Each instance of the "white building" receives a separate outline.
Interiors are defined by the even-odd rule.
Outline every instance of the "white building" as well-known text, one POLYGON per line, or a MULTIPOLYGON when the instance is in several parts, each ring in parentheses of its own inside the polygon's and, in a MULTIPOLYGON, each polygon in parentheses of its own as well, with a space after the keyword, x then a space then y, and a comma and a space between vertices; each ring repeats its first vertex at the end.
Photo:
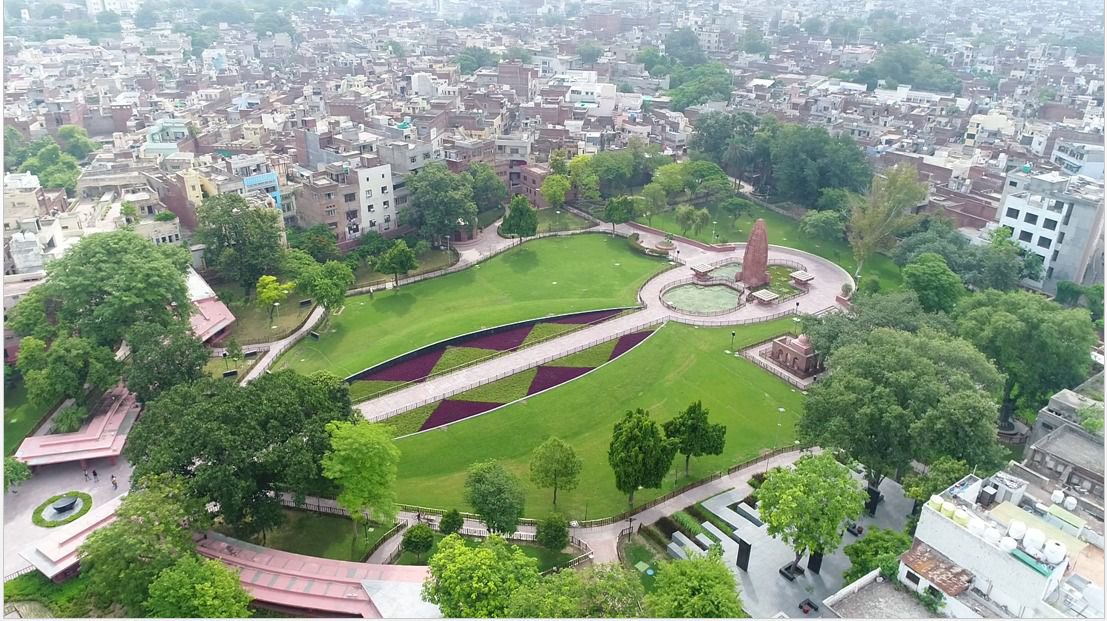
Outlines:
POLYGON ((1059 166, 1069 174, 1085 176, 1101 182, 1104 182, 1104 147, 1102 143, 1088 143, 1065 140, 1058 140, 1050 157, 1051 161, 1059 166))
POLYGON ((397 226, 397 220, 395 198, 392 194, 393 183, 391 166, 386 164, 357 169, 358 191, 360 207, 360 230, 348 232, 351 238, 358 237, 366 231, 375 231, 382 234, 391 230, 397 226))
POLYGON ((110 11, 120 15, 133 15, 137 10, 140 4, 139 0, 85 0, 86 4, 86 9, 90 17, 94 17, 101 13, 110 11))
POLYGON ((1025 283, 1049 293, 1055 292, 1058 281, 1067 280, 1083 284, 1092 284, 1103 281, 1104 225, 1104 197, 1103 184, 1084 177, 1070 177, 1057 172, 1034 174, 1025 169, 1008 174, 999 213, 1001 226, 1012 228, 1014 239, 1024 248, 1037 254, 1043 261, 1042 281, 1025 283))

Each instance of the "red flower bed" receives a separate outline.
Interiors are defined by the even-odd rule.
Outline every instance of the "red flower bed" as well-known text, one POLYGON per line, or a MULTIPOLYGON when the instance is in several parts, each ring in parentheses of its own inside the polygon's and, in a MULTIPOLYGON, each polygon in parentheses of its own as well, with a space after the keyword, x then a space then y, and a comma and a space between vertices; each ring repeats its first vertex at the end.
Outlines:
POLYGON ((540 366, 528 390, 528 395, 550 388, 569 381, 591 370, 591 367, 574 367, 540 366))
POLYGON ((456 400, 443 400, 423 424, 419 430, 427 430, 471 417, 502 405, 498 403, 479 402, 456 400))
POLYGON ((586 313, 568 317, 556 318, 549 321, 546 323, 569 324, 582 324, 596 322, 608 319, 623 312, 617 308, 613 310, 608 310, 586 313))
POLYGON ((615 359, 636 345, 641 342, 651 334, 652 330, 633 333, 620 337, 613 350, 609 360, 615 359))
POLYGON ((440 348, 419 355, 377 371, 364 372, 352 378, 352 380, 387 381, 416 381, 424 379, 428 376, 446 349, 440 348))
POLYGON ((514 348, 522 344, 531 331, 533 326, 529 325, 514 328, 493 334, 481 336, 471 339, 467 339, 457 344, 458 346, 503 351, 514 348))

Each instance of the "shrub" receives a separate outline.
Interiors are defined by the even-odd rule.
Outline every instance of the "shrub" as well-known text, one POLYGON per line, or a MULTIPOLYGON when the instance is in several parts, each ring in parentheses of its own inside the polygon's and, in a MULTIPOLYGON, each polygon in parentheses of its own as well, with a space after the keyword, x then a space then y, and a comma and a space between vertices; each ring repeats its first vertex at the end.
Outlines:
POLYGON ((853 286, 849 283, 844 283, 841 288, 841 297, 845 298, 849 298, 853 291, 853 286))
POLYGON ((555 551, 560 551, 568 545, 569 535, 566 521, 563 517, 556 515, 551 515, 543 520, 538 524, 536 540, 539 544, 548 549, 555 551))
POLYGON ((678 511, 671 516, 681 532, 693 540, 696 535, 706 533, 701 524, 694 519, 691 515, 682 511, 678 511))
POLYGON ((872 294, 879 293, 881 289, 881 284, 879 280, 874 278, 868 278, 863 280, 861 284, 858 288, 858 291, 862 293, 872 294))
POLYGON ((427 524, 419 523, 405 531, 402 540, 402 546, 405 551, 414 554, 417 558, 421 559, 430 551, 434 544, 434 532, 427 524))
POLYGON ((85 408, 78 406, 70 406, 57 414, 54 419, 51 429, 52 434, 70 433, 78 431, 83 423, 87 415, 85 408))
POLYGON ((459 511, 455 509, 451 509, 444 514, 441 519, 439 525, 439 532, 444 536, 458 532, 462 528, 464 520, 459 511))
POLYGON ((74 578, 61 583, 55 583, 36 571, 5 582, 3 589, 5 601, 34 601, 43 605, 59 618, 96 617, 95 611, 92 606, 86 574, 79 574, 74 578))
POLYGON ((177 219, 177 215, 171 211, 166 210, 157 212, 154 217, 155 221, 164 222, 172 221, 177 219))
POLYGON ((666 549, 671 540, 653 525, 649 525, 640 529, 639 533, 645 538, 662 550, 666 549))

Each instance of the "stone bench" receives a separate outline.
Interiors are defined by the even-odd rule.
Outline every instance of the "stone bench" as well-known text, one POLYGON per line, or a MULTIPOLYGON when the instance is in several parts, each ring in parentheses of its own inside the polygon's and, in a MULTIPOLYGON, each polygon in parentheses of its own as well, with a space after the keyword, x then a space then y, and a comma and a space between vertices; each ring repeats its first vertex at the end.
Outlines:
POLYGON ((682 560, 685 560, 689 557, 682 547, 675 542, 668 544, 667 549, 669 554, 675 558, 682 560))
POLYGON ((703 555, 705 552, 699 545, 680 532, 678 530, 672 534, 673 543, 681 546, 693 554, 703 555))

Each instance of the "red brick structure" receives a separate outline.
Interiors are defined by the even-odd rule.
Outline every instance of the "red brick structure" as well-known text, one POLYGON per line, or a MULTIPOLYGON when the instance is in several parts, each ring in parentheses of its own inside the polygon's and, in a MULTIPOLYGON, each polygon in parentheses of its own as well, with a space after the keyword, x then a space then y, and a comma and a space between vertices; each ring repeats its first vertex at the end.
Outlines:
POLYGON ((775 364, 791 374, 801 378, 806 378, 816 374, 823 370, 821 358, 808 339, 806 334, 795 337, 784 335, 773 340, 768 355, 769 359, 775 364))
POLYGON ((752 289, 769 283, 769 276, 767 272, 767 254, 768 250, 767 233, 764 220, 759 218, 755 223, 748 238, 742 262, 742 271, 737 275, 736 280, 745 284, 747 288, 752 289))

